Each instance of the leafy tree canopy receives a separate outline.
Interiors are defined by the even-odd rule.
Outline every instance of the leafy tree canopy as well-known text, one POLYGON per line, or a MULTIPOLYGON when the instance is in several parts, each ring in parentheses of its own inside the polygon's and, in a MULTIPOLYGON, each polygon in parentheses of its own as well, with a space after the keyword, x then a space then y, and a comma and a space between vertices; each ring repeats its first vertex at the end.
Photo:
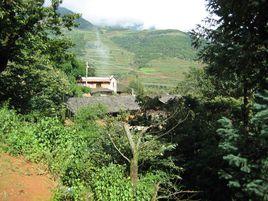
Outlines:
POLYGON ((242 96, 243 102, 241 105, 241 114, 243 117, 244 133, 248 133, 249 129, 249 119, 252 108, 253 94, 263 86, 268 73, 268 64, 267 62, 268 54, 267 50, 268 46, 267 40, 268 30, 268 17, 267 12, 268 6, 267 1, 261 0, 232 1, 216 0, 208 0, 208 9, 212 14, 217 15, 218 19, 208 19, 208 21, 214 28, 201 27, 196 31, 192 31, 193 39, 193 44, 197 47, 202 47, 199 56, 208 65, 206 70, 209 75, 213 76, 212 79, 215 87, 222 91, 226 90, 230 91, 232 85, 236 90, 228 95, 238 98, 242 96), (204 46, 204 37, 207 42, 204 46))
POLYGON ((200 27, 195 31, 192 32, 193 42, 196 47, 202 46, 199 56, 208 65, 207 70, 209 74, 215 76, 214 82, 219 86, 225 86, 234 81, 237 85, 236 85, 238 96, 243 90, 237 86, 243 87, 247 94, 251 90, 255 90, 259 85, 265 81, 264 79, 268 72, 267 63, 267 51, 268 45, 267 41, 268 29, 268 17, 267 13, 268 5, 265 0, 228 1, 220 0, 210 0, 208 3, 208 9, 210 13, 217 16, 217 20, 208 19, 209 24, 215 27, 214 28, 200 27), (206 43, 204 46, 204 39, 205 38, 206 43))
POLYGON ((66 28, 70 29, 75 25, 74 20, 79 16, 75 14, 66 15, 62 16, 56 12, 57 9, 62 1, 60 0, 52 0, 50 6, 46 7, 44 5, 45 0, 22 0, 18 1, 2 0, 0 4, 0 73, 6 69, 8 62, 15 62, 19 64, 29 65, 34 59, 33 55, 43 57, 51 61, 57 61, 69 55, 64 51, 72 45, 67 41, 59 37, 55 37, 55 35, 59 36, 62 35, 62 28, 66 28))
POLYGON ((10 105, 19 110, 23 113, 30 112, 30 110, 42 112, 44 114, 49 116, 53 115, 57 115, 62 109, 62 104, 66 95, 70 93, 69 82, 66 75, 59 70, 53 68, 42 64, 35 64, 28 66, 16 65, 10 64, 4 72, 0 76, 0 101, 9 101, 10 105))

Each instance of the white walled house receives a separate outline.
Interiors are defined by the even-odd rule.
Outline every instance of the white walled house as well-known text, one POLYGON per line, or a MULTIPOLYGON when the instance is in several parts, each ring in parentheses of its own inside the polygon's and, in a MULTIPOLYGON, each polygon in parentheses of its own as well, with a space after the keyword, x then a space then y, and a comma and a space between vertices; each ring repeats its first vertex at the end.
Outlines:
POLYGON ((88 87, 92 89, 108 89, 114 92, 115 93, 117 93, 117 80, 113 77, 115 76, 111 76, 109 77, 82 77, 76 82, 80 85, 88 87))

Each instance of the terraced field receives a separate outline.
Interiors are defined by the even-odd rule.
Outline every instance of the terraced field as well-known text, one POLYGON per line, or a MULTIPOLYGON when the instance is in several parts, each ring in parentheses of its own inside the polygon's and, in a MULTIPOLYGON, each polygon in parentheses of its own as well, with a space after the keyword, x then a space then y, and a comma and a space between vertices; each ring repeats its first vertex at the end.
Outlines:
POLYGON ((162 85, 169 86, 175 86, 178 81, 184 79, 184 73, 191 67, 202 65, 194 60, 196 53, 191 47, 190 37, 185 33, 175 30, 152 30, 138 31, 126 29, 96 28, 96 27, 90 30, 79 30, 77 29, 65 34, 72 40, 75 45, 73 50, 79 58, 85 62, 88 61, 92 67, 94 67, 98 76, 110 75, 112 74, 118 77, 122 81, 120 82, 126 84, 132 79, 138 76, 146 86, 162 85))
POLYGON ((109 75, 111 74, 120 75, 130 71, 131 69, 131 61, 133 61, 134 54, 129 52, 118 46, 109 39, 102 31, 103 30, 96 29, 89 31, 77 30, 67 33, 67 36, 71 38, 72 41, 76 44, 73 50, 77 55, 81 59, 86 62, 87 60, 96 70, 97 75, 109 75))

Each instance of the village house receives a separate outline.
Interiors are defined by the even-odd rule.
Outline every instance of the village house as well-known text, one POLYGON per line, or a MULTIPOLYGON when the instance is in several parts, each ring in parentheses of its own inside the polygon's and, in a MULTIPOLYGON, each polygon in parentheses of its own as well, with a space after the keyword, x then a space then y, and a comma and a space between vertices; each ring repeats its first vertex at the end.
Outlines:
POLYGON ((117 93, 117 81, 114 76, 109 76, 111 77, 81 77, 81 78, 77 80, 78 85, 86 86, 87 87, 91 88, 93 93, 96 92, 100 92, 104 91, 107 93, 117 93))
MULTIPOLYGON (((75 114, 82 108, 88 106, 95 106, 99 104, 100 104, 106 107, 108 113, 113 115, 122 112, 126 111, 131 112, 136 112, 141 110, 141 108, 136 100, 136 97, 131 95, 117 95, 115 96, 102 96, 80 97, 72 97, 67 100, 66 104, 68 111, 69 115, 71 116, 75 114)), ((163 95, 157 96, 158 95, 149 96, 148 95, 146 99, 148 104, 146 108, 147 114, 147 115, 152 116, 164 116, 168 114, 164 113, 166 112, 161 110, 159 106, 168 106, 169 102, 172 101, 179 100, 181 96, 165 94, 167 95, 163 95)))

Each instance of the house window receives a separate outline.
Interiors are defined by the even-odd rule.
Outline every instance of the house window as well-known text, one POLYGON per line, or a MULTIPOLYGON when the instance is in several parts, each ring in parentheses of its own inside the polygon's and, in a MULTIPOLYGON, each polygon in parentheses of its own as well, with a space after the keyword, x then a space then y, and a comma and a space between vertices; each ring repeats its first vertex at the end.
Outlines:
POLYGON ((101 88, 101 83, 97 83, 96 86, 97 88, 101 88))

